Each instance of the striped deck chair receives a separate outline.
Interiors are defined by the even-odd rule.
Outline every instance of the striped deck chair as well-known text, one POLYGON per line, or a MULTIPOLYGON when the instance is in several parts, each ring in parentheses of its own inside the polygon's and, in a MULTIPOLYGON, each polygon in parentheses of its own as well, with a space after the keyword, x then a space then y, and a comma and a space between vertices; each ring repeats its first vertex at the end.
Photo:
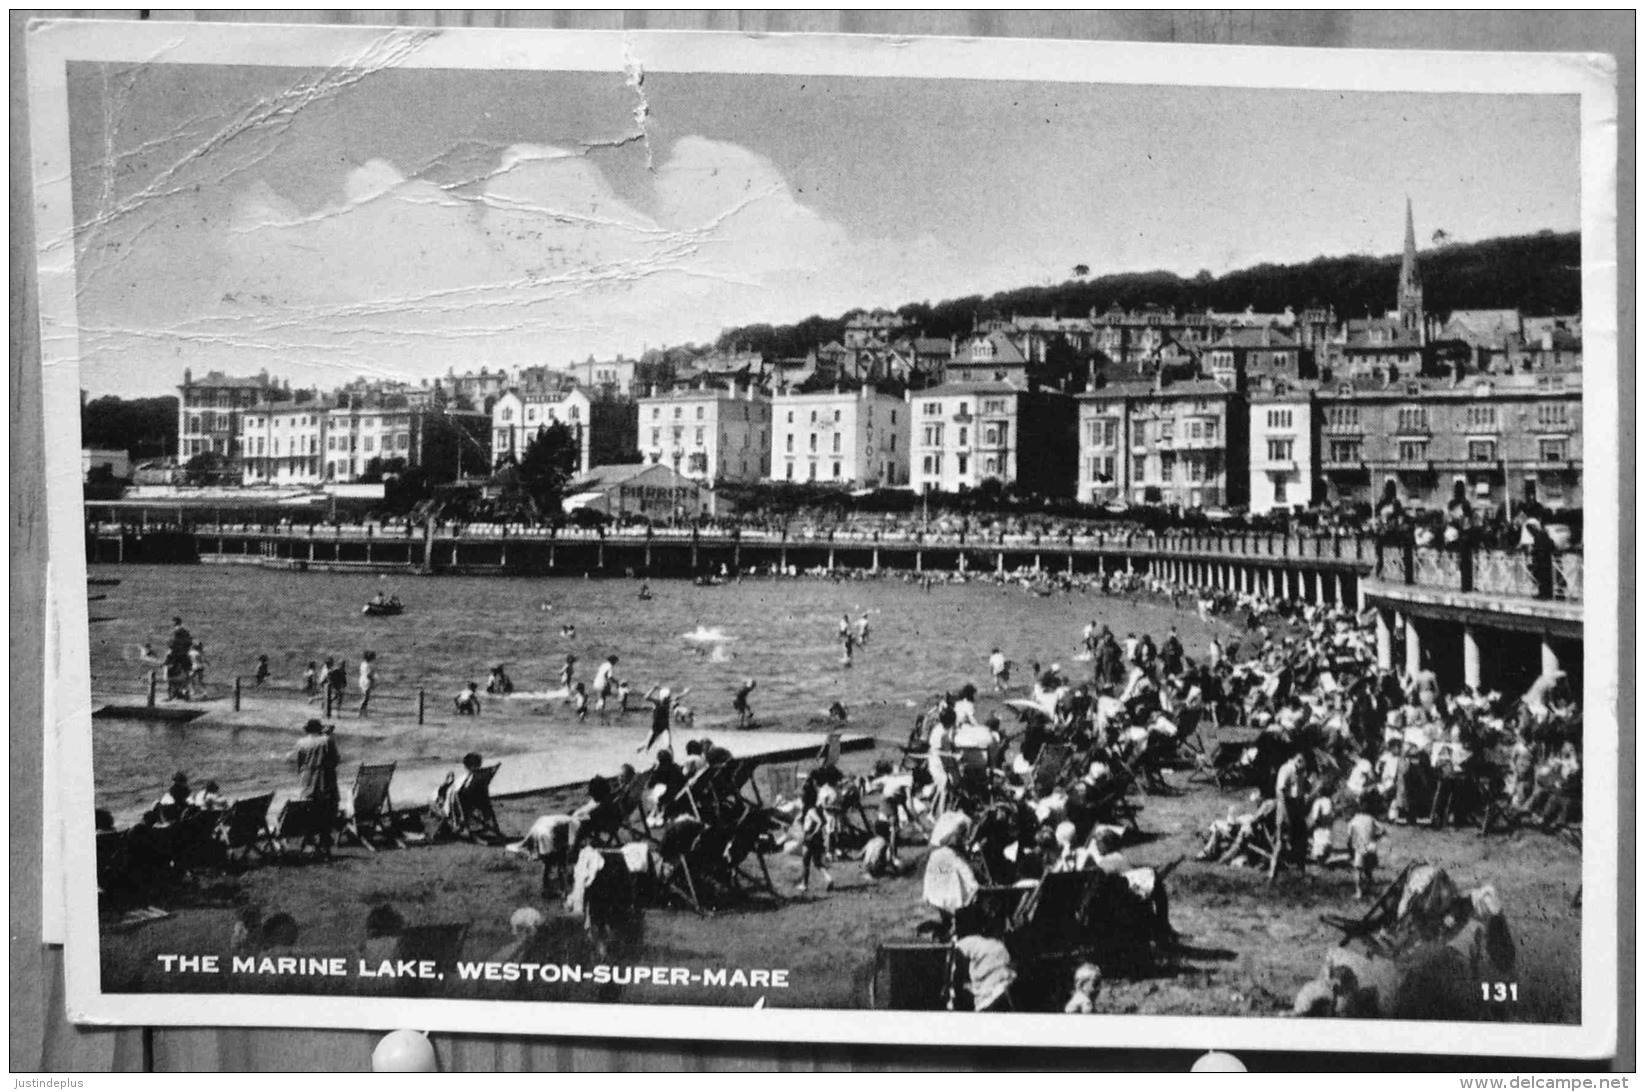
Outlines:
POLYGON ((352 790, 352 810, 338 839, 346 837, 374 852, 379 848, 373 842, 373 837, 385 840, 403 849, 406 843, 397 830, 390 795, 390 787, 397 763, 390 763, 373 765, 361 763, 352 790))
POLYGON ((226 846, 229 859, 244 861, 253 853, 265 859, 278 854, 278 848, 266 820, 275 794, 269 793, 255 797, 238 800, 222 815, 217 825, 217 836, 226 846))
POLYGON ((1053 792, 1058 787, 1073 750, 1068 744, 1049 742, 1042 745, 1031 772, 1031 780, 1035 794, 1042 798, 1053 792))
POLYGON ((467 840, 492 844, 498 844, 509 840, 500 828, 491 800, 490 786, 500 768, 500 763, 474 770, 450 792, 452 799, 448 821, 454 835, 467 840))
POLYGON ((291 800, 284 805, 275 826, 273 837, 278 842, 281 856, 300 857, 307 851, 316 857, 331 858, 337 817, 336 805, 328 800, 291 800))

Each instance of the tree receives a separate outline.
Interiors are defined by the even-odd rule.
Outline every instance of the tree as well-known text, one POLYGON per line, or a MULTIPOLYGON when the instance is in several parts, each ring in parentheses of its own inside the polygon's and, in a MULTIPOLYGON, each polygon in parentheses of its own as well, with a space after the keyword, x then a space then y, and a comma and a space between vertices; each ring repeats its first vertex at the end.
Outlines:
POLYGON ((174 396, 126 400, 111 395, 89 401, 82 410, 82 442, 85 447, 126 451, 137 461, 165 456, 177 451, 178 399, 174 396))
POLYGON ((540 518, 559 514, 566 489, 580 462, 580 451, 575 432, 566 423, 555 421, 537 432, 515 464, 515 489, 528 502, 540 518))
POLYGON ((185 465, 185 478, 188 484, 197 486, 227 484, 230 477, 230 468, 229 461, 221 452, 205 451, 191 457, 185 465))
POLYGON ((1074 276, 1080 278, 1088 277, 1090 270, 1088 265, 1082 263, 1074 265, 1073 272, 1074 276))
POLYGON ((376 484, 391 480, 403 474, 407 468, 407 460, 401 457, 390 457, 374 456, 366 462, 358 481, 365 484, 376 484))

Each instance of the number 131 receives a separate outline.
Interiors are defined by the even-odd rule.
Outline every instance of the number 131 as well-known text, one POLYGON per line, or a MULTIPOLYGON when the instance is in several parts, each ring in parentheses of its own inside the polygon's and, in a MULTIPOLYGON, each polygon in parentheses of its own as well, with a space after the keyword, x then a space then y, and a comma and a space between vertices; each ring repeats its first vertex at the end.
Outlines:
POLYGON ((1481 982, 1482 1000, 1489 1002, 1497 1002, 1518 1001, 1518 987, 1517 982, 1510 983, 1498 982, 1481 982))

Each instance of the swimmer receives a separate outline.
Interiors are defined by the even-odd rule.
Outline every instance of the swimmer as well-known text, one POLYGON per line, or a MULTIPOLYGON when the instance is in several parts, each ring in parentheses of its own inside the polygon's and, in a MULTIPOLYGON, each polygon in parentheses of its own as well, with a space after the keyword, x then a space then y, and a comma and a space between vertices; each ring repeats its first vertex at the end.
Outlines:
POLYGON ((576 627, 569 623, 562 626, 560 632, 562 638, 569 639, 574 639, 576 635, 576 627))
POLYGON ((642 586, 638 594, 638 598, 643 601, 651 600, 653 596, 648 582, 642 582, 642 586))

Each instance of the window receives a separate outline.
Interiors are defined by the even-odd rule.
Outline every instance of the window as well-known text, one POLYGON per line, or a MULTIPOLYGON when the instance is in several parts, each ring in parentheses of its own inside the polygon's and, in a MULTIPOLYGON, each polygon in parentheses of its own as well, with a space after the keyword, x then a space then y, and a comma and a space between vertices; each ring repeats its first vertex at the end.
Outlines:
POLYGON ((684 430, 682 426, 674 426, 671 431, 673 444, 677 446, 683 444, 684 430))
POLYGON ((705 442, 705 430, 702 426, 695 429, 695 444, 698 446, 702 446, 705 442))
POLYGON ((833 436, 833 443, 832 445, 834 454, 840 453, 842 449, 842 437, 840 433, 836 432, 833 436))
POLYGON ((959 454, 957 457, 957 473, 964 476, 968 471, 968 456, 965 454, 959 454))
POLYGON ((1007 412, 1005 399, 991 399, 984 402, 982 412, 986 414, 991 413, 1003 414, 1007 412))
POLYGON ((1492 440, 1468 440, 1468 458, 1470 462, 1483 463, 1494 463, 1496 459, 1496 442, 1492 440))
POLYGON ((327 451, 335 451, 337 438, 336 436, 328 436, 327 451))
POLYGON ((1281 479, 1274 482, 1273 490, 1274 496, 1274 503, 1277 505, 1284 505, 1288 503, 1287 496, 1288 481, 1281 479))
POLYGON ((933 472, 933 457, 930 455, 924 455, 922 467, 923 473, 930 474, 933 472))
POLYGON ((1422 406, 1401 406, 1398 410, 1398 428, 1401 433, 1424 432, 1428 430, 1428 419, 1426 407, 1422 406))
POLYGON ((787 481, 794 481, 794 463, 791 461, 787 461, 785 465, 785 475, 787 481))
POLYGON ((1293 410, 1288 409, 1268 409, 1267 414, 1267 426, 1271 429, 1291 429, 1293 425, 1293 410))
POLYGON ((839 461, 834 461, 832 464, 832 477, 837 480, 841 477, 842 466, 839 461))
POLYGON ((1278 462, 1288 462, 1293 459, 1294 441, 1290 439, 1279 440, 1271 439, 1267 441, 1268 460, 1278 462))
POLYGON ((794 451, 794 435, 791 431, 788 435, 783 437, 783 450, 789 452, 794 451))
POLYGON ((809 434, 809 450, 815 453, 818 449, 818 435, 815 431, 809 434))
POLYGON ((654 420, 655 420, 661 417, 661 407, 654 406, 652 416, 654 420))
POLYGON ((926 446, 940 446, 942 442, 942 426, 938 425, 928 425, 924 427, 922 434, 922 443, 926 446))
POLYGON ((965 447, 969 445, 969 431, 967 426, 961 426, 958 431, 958 446, 965 447))
POLYGON ((1147 476, 1147 457, 1138 455, 1134 457, 1132 478, 1135 480, 1144 480, 1147 476))
POLYGON ((897 422, 897 412, 894 408, 890 414, 890 422, 892 426, 895 426, 897 422))
POLYGON ((1346 428, 1357 427, 1359 423, 1359 417, 1358 406, 1346 405, 1329 406, 1326 411, 1326 422, 1329 427, 1346 428))
POLYGON ((895 452, 897 445, 897 435, 893 432, 890 436, 888 451, 895 452))
POLYGON ((1537 421, 1538 427, 1546 429, 1568 427, 1569 421, 1568 404, 1564 402, 1538 403, 1537 410, 1537 421))
POLYGON ((811 462, 808 467, 808 481, 815 481, 817 477, 817 465, 815 462, 811 462))
POLYGON ((528 408, 525 415, 525 419, 528 424, 535 423, 537 419, 535 408, 528 408))
POLYGON ((1214 442, 1217 438, 1218 427, 1216 420, 1208 420, 1204 422, 1204 439, 1208 442, 1214 442))
POLYGON ((662 430, 659 428, 653 428, 651 431, 651 442, 653 446, 660 446, 662 442, 662 430))
POLYGON ((794 412, 790 409, 787 413, 787 422, 791 424, 794 420, 794 412))
POLYGON ((817 411, 814 409, 810 411, 810 422, 814 424, 817 422, 818 418, 817 411))
POLYGON ((923 411, 925 416, 940 416, 942 412, 941 404, 940 400, 923 403, 923 411))
POLYGON ((1119 420, 1111 418, 1100 418, 1090 422, 1088 432, 1092 446, 1101 447, 1113 447, 1117 446, 1119 420))
POLYGON ((574 405, 569 408, 569 419, 575 421, 580 420, 580 407, 574 405))
POLYGON ((1192 482, 1199 482, 1205 480, 1206 474, 1206 465, 1202 460, 1195 458, 1184 458, 1185 477, 1192 482))
POLYGON ((505 407, 501 412, 501 420, 505 422, 512 422, 513 418, 513 409, 510 407, 505 407))
POLYGON ((1090 461, 1090 468, 1092 483, 1109 484, 1113 481, 1115 461, 1114 456, 1110 455, 1093 457, 1090 461))
POLYGON ((1174 421, 1170 420, 1164 420, 1158 423, 1158 436, 1160 441, 1165 443, 1172 442, 1174 438, 1174 421))
POLYGON ((842 420, 842 411, 839 409, 834 409, 833 420, 837 423, 842 420))
POLYGON ((1563 462, 1567 460, 1567 441, 1563 439, 1544 438, 1539 440, 1539 462, 1563 462))
POLYGON ((277 438, 273 440, 272 449, 272 454, 275 456, 279 456, 280 452, 280 440, 277 438))
POLYGON ((371 453, 374 449, 374 438, 368 435, 364 440, 364 450, 371 453))
POLYGON ((1497 406, 1487 404, 1485 405, 1470 405, 1467 409, 1466 419, 1469 429, 1493 429, 1497 427, 1497 406))
POLYGON ((1427 462, 1428 443, 1424 441, 1411 441, 1407 440, 1398 442, 1398 457, 1400 462, 1407 463, 1427 462))
POLYGON ((673 415, 675 420, 680 420, 683 416, 683 407, 676 406, 673 415))
POLYGON ((706 407, 701 405, 696 407, 696 418, 699 420, 703 420, 705 416, 706 407))
POLYGON ((1162 452, 1160 456, 1160 479, 1166 482, 1173 481, 1175 477, 1176 459, 1175 452, 1162 452))

